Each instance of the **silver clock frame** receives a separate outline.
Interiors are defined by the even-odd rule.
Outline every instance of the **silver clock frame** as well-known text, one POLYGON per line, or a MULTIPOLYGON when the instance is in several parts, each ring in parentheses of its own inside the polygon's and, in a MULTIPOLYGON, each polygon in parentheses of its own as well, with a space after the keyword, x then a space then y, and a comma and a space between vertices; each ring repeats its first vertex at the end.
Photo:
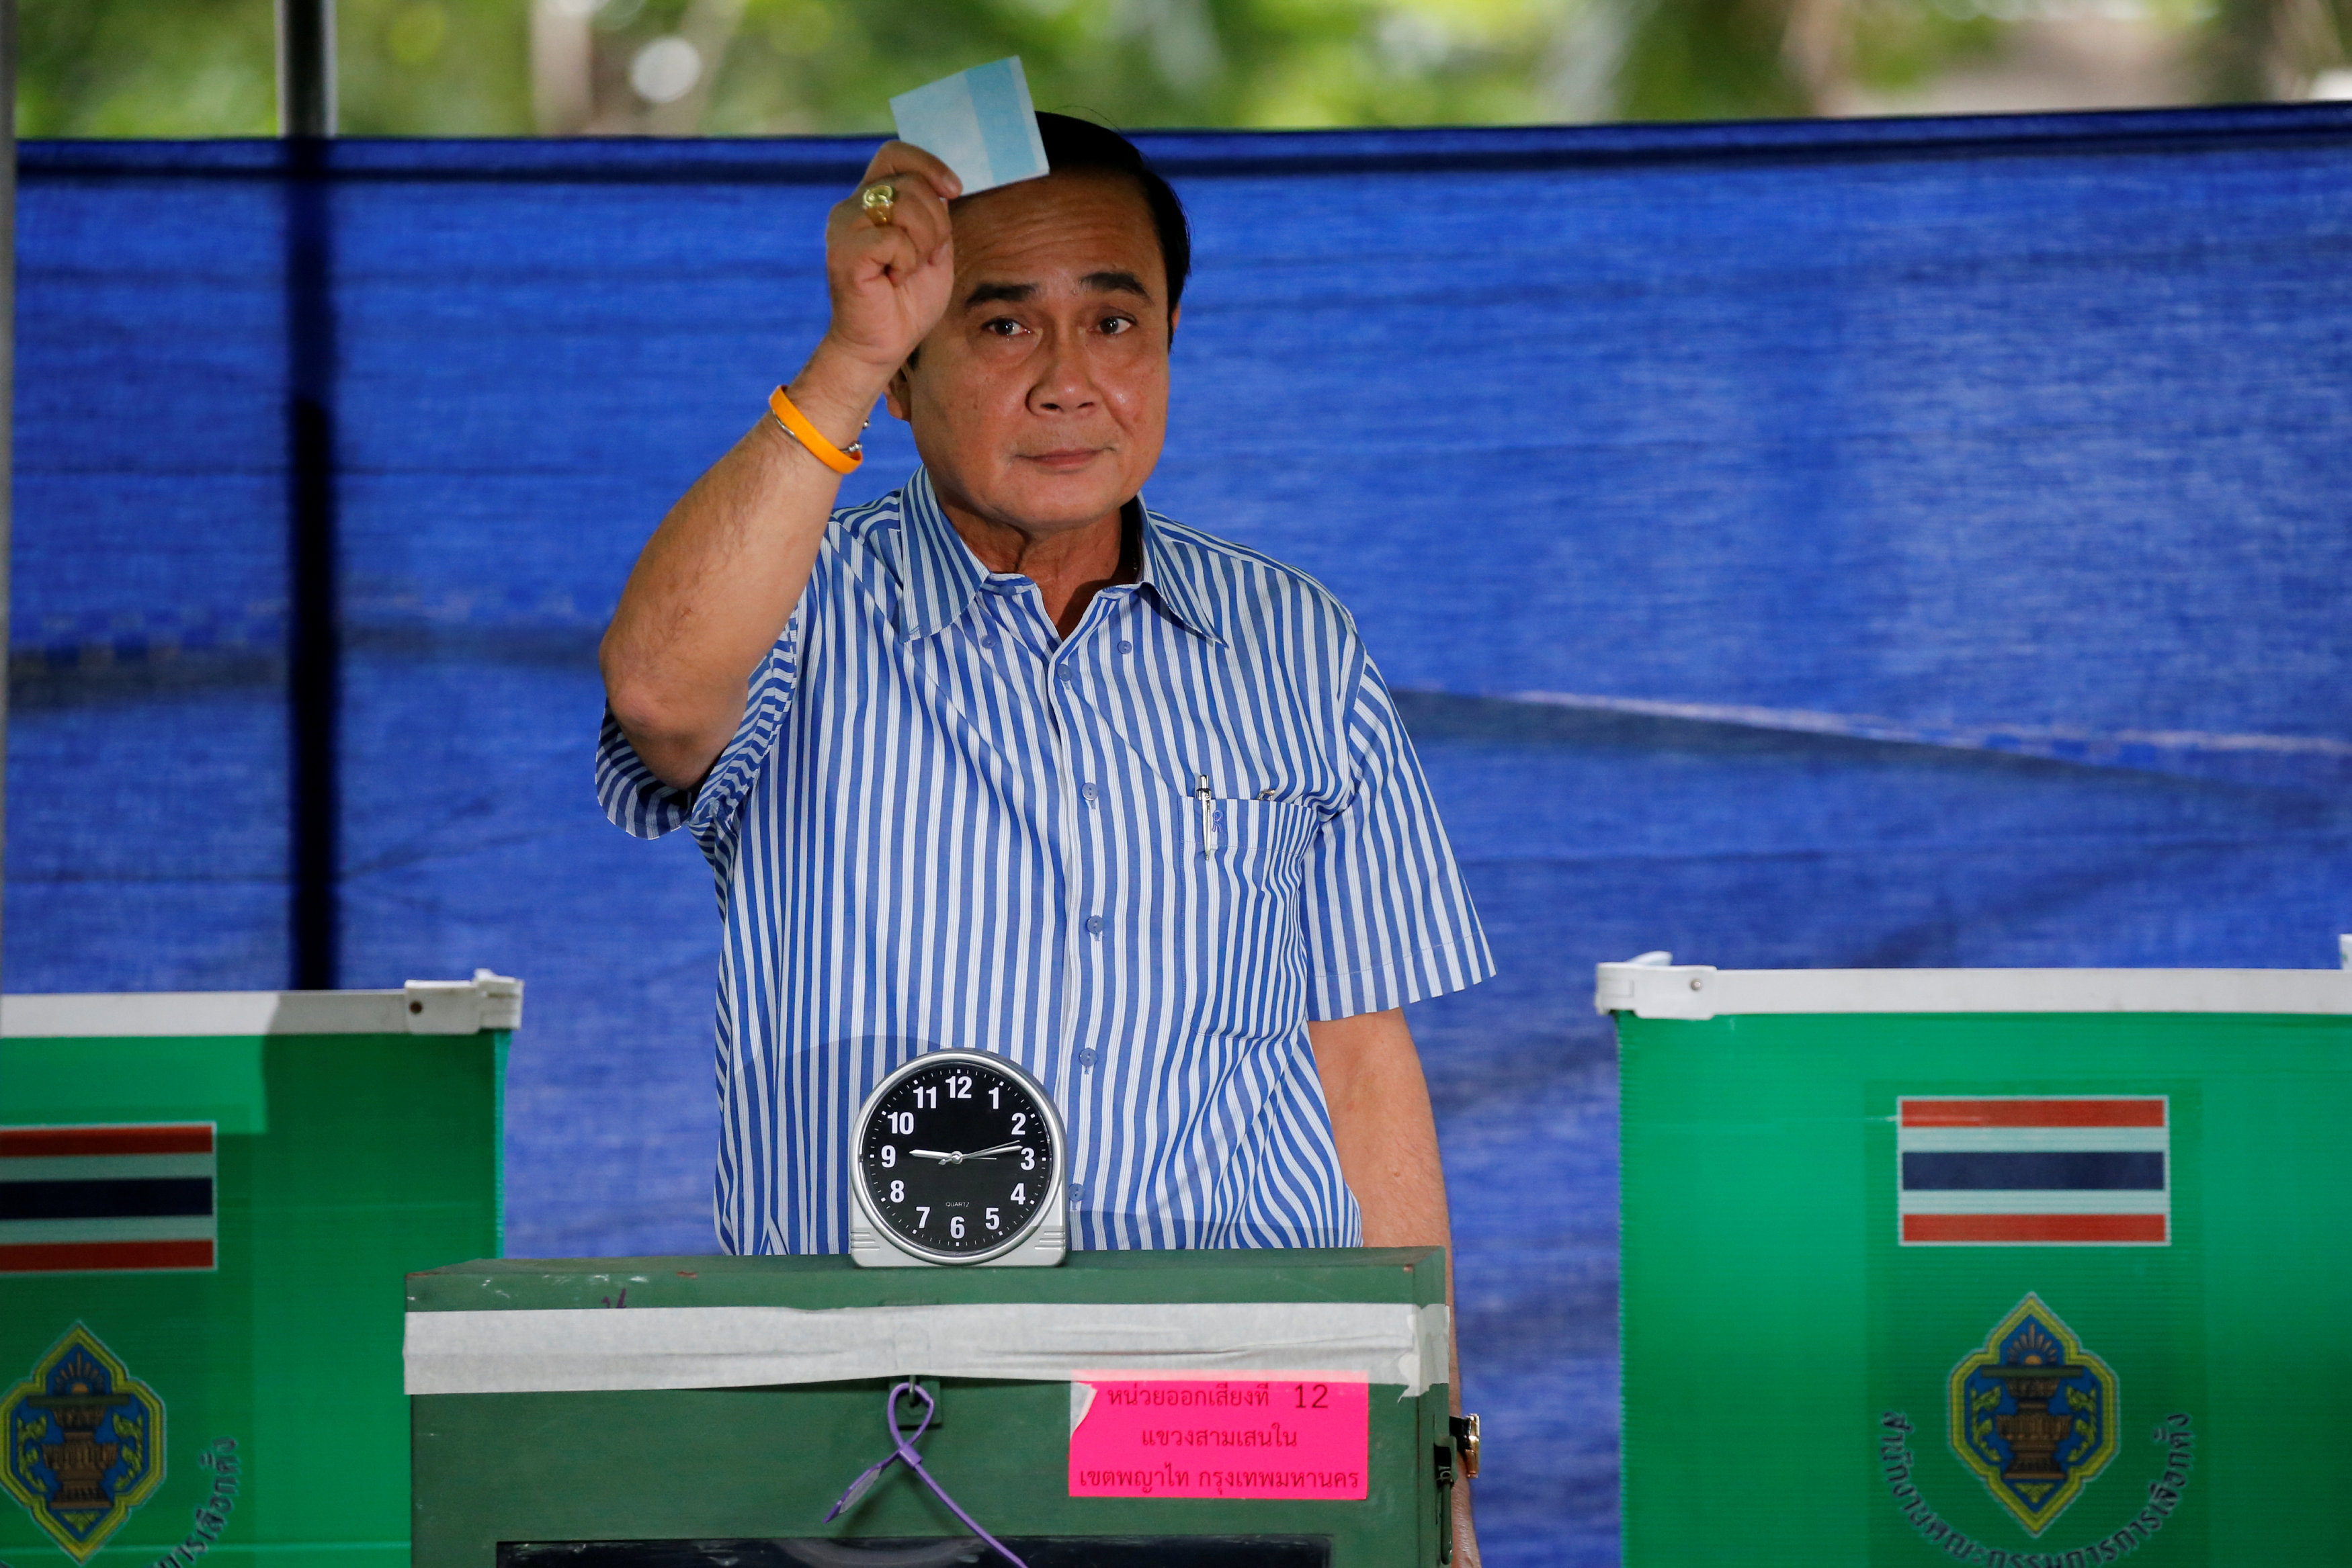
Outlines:
POLYGON ((850 1155, 852 1202, 849 1253, 855 1264, 869 1268, 1003 1266, 1057 1266, 1066 1257, 1068 1235, 1065 1125, 1055 1101, 1039 1081, 1008 1059, 990 1052, 946 1048, 919 1054, 888 1073, 864 1100, 855 1119, 850 1155), (862 1158, 870 1123, 884 1098, 905 1079, 949 1056, 975 1059, 1023 1086, 1043 1110, 1052 1153, 1053 1172, 1047 1190, 1031 1218, 1001 1242, 983 1252, 947 1253, 922 1248, 901 1238, 882 1220, 868 1190, 862 1158))

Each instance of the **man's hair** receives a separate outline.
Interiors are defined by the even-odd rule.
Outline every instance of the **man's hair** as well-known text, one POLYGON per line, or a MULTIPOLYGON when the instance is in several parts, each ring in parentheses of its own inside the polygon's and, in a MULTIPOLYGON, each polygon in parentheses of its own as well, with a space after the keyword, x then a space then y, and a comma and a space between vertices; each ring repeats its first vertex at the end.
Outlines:
POLYGON ((1090 169, 1119 173, 1136 182, 1147 204, 1161 250, 1169 290, 1168 306, 1171 314, 1179 304, 1190 271, 1191 247, 1188 223, 1181 202, 1166 180, 1153 169, 1138 148, 1118 132, 1087 120, 1056 113, 1040 112, 1035 116, 1050 170, 1055 172, 1090 169))

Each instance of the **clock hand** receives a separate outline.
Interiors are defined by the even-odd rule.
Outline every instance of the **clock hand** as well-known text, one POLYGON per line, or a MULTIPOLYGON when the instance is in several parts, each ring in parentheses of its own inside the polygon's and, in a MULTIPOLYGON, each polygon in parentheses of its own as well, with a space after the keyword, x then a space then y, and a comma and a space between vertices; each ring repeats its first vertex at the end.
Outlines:
POLYGON ((913 1156, 929 1158, 943 1164, 958 1164, 969 1159, 992 1158, 1003 1154, 1018 1151, 1026 1145, 1018 1143, 1009 1143, 975 1152, 944 1152, 916 1148, 909 1149, 908 1154, 913 1156))

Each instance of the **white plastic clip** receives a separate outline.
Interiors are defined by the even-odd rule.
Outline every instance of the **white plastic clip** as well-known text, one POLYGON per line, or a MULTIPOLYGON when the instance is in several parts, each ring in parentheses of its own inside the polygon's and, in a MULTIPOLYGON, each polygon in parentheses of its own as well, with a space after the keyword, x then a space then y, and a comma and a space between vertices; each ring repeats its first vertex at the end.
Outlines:
POLYGON ((408 981, 404 986, 408 1033, 430 1035, 459 1035, 488 1030, 513 1030, 520 1026, 524 982, 516 978, 499 976, 488 969, 477 969, 471 981, 408 981))
POLYGON ((1713 966, 1675 966, 1670 951, 1646 952, 1627 962, 1596 964, 1595 1010, 1603 1013, 1632 1012, 1641 1017, 1703 1019, 1714 1017, 1714 998, 1706 995, 1708 978, 1717 973, 1713 966))

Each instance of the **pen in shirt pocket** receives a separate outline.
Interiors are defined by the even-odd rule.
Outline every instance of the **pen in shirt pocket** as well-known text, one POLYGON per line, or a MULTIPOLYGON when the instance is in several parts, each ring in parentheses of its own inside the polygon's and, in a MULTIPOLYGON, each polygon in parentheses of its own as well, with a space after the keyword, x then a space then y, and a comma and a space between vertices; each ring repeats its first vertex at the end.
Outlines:
MULTIPOLYGON (((1222 812, 1216 801, 1208 774, 1197 774, 1193 798, 1200 810, 1201 855, 1206 856, 1221 837, 1222 812)), ((1268 786, 1258 791, 1255 800, 1262 803, 1274 801, 1277 793, 1276 787, 1268 786)))

